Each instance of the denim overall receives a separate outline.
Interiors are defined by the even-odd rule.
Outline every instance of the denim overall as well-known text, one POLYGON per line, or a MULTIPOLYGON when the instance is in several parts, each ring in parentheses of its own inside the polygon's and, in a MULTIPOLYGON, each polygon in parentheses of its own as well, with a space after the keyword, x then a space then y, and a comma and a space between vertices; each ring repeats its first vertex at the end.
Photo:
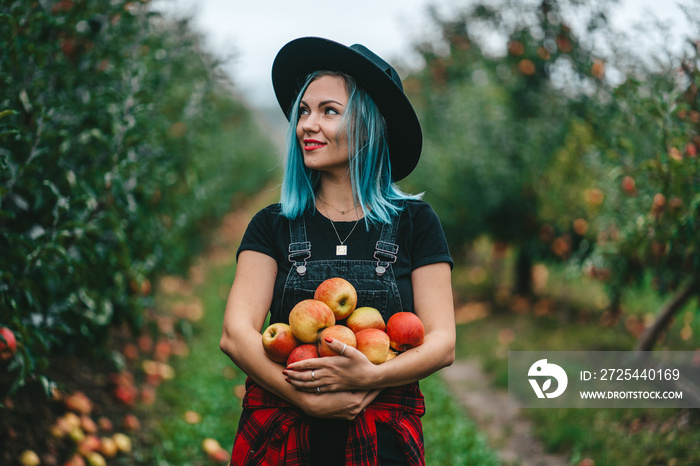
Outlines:
POLYGON ((292 264, 286 280, 282 298, 281 312, 284 316, 272 316, 281 318, 272 321, 288 321, 288 315, 295 304, 305 299, 312 299, 317 286, 326 279, 334 277, 341 277, 347 280, 356 288, 358 297, 357 307, 369 306, 378 309, 386 322, 390 316, 402 310, 401 299, 393 270, 391 264, 396 261, 399 247, 396 243, 396 238, 401 213, 393 216, 392 223, 383 225, 379 241, 375 244, 374 260, 354 260, 342 259, 311 261, 311 243, 307 240, 305 220, 303 216, 290 221, 290 231, 289 260, 292 264))
MULTIPOLYGON (((334 277, 343 277, 355 287, 358 296, 357 307, 369 306, 379 310, 385 322, 395 313, 402 310, 401 300, 393 269, 390 265, 396 261, 399 247, 396 240, 401 212, 392 218, 392 223, 383 225, 379 241, 375 244, 374 260, 357 260, 337 259, 312 261, 311 256, 311 243, 307 240, 304 216, 290 221, 290 231, 289 260, 292 264, 286 280, 282 298, 281 312, 284 318, 273 320, 288 322, 288 315, 295 304, 305 299, 312 299, 318 285, 326 279, 334 277)), ((312 422, 311 441, 312 465, 343 464, 344 444, 350 422, 327 419, 316 419, 312 422)), ((405 464, 402 449, 388 427, 377 423, 378 441, 381 447, 380 455, 384 464, 405 464)))

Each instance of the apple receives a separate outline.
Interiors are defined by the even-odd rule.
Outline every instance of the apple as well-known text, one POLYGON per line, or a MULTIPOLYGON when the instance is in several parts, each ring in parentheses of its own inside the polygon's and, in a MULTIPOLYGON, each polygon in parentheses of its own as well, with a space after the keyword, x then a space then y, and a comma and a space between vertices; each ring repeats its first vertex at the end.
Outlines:
POLYGON ((225 464, 230 462, 230 457, 229 452, 222 448, 220 448, 208 456, 213 462, 225 464))
POLYGON ((286 362, 287 366, 299 361, 319 357, 317 346, 314 344, 302 344, 294 349, 290 354, 286 362))
POLYGON ((76 452, 69 458, 67 462, 62 465, 65 466, 84 466, 86 465, 85 461, 82 456, 78 453, 76 452))
POLYGON ((100 440, 100 446, 99 451, 104 457, 109 458, 116 456, 119 450, 116 443, 114 439, 110 437, 102 437, 100 440))
POLYGON ((64 399, 64 403, 67 409, 74 412, 85 415, 90 414, 93 408, 91 400, 81 391, 76 391, 71 394, 64 399))
POLYGON ((262 338, 263 347, 266 354, 270 359, 280 364, 284 364, 288 358, 292 350, 301 344, 294 335, 290 326, 284 323, 275 323, 268 326, 263 333, 262 338))
POLYGON ((202 442, 202 447, 206 454, 210 455, 214 453, 222 448, 220 444, 216 439, 212 438, 205 438, 202 442))
POLYGON ((82 415, 80 418, 80 425, 83 431, 88 434, 93 434, 97 433, 98 429, 97 425, 92 418, 86 415, 82 415))
POLYGON ((8 361, 13 358, 16 352, 16 339, 14 334, 9 328, 5 327, 0 327, 0 362, 4 362, 8 361))
POLYGON ((40 459, 38 455, 34 451, 30 450, 26 450, 22 452, 19 458, 20 464, 24 466, 38 466, 40 463, 40 459))
POLYGON ((390 346, 390 340, 388 335, 382 330, 374 328, 367 328, 356 333, 355 335, 357 344, 356 348, 361 352, 374 364, 379 364, 384 362, 387 358, 390 346))
POLYGON ((354 312, 347 317, 345 324, 355 333, 365 329, 372 328, 378 329, 384 331, 386 326, 383 318, 378 310, 372 307, 361 307, 354 310, 354 312))
POLYGON ((302 343, 316 343, 318 335, 320 331, 335 324, 335 317, 333 312, 329 306, 323 302, 313 299, 306 299, 296 304, 289 314, 289 324, 295 337, 302 343))
POLYGON ((335 356, 340 354, 331 348, 326 340, 328 338, 334 339, 353 347, 357 346, 355 335, 350 328, 343 325, 333 325, 325 329, 319 334, 318 347, 318 352, 320 357, 335 356))
POLYGON ((124 416, 122 422, 125 429, 129 431, 136 431, 140 430, 141 426, 140 420, 136 415, 129 413, 124 416))
POLYGON ((85 457, 89 466, 106 466, 106 461, 104 457, 99 453, 95 451, 93 451, 88 453, 85 457))
POLYGON ((119 451, 125 453, 131 452, 132 448, 132 443, 130 437, 122 433, 115 433, 112 438, 116 444, 119 451))
POLYGON ((410 312, 399 312, 392 315, 387 322, 386 332, 390 338, 390 347, 400 352, 421 345, 423 342, 425 332, 424 327, 418 316, 410 312))
POLYGON ((333 312, 336 320, 341 320, 347 318, 355 309, 357 302, 357 294, 353 285, 346 280, 340 277, 334 277, 324 281, 315 289, 314 299, 321 301, 328 305, 333 312))
POLYGON ((85 437, 77 446, 77 450, 81 455, 86 456, 91 452, 96 451, 100 448, 101 444, 100 440, 97 436, 90 434, 85 437))
POLYGON ((385 360, 385 362, 395 358, 398 354, 397 352, 391 349, 390 349, 387 354, 387 356, 385 360))

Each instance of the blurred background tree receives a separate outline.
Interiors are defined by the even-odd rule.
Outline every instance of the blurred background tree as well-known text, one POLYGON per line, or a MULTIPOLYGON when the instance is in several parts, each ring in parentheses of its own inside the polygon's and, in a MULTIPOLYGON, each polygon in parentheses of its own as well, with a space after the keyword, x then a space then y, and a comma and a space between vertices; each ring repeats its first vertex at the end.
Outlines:
MULTIPOLYGON (((699 291, 700 233, 698 229, 700 181, 697 158, 698 132, 698 43, 688 38, 680 55, 666 50, 640 55, 626 47, 607 22, 611 3, 544 0, 540 2, 473 3, 442 16, 434 8, 432 17, 442 36, 417 45, 427 65, 407 79, 406 86, 420 109, 426 137, 424 163, 426 176, 411 181, 413 189, 424 190, 440 215, 453 252, 464 261, 475 240, 486 236, 493 244, 497 255, 509 246, 515 250, 513 294, 532 296, 532 272, 535 261, 567 264, 605 282, 610 295, 610 313, 619 316, 622 294, 648 279, 663 296, 681 287, 677 297, 669 302, 637 347, 650 350, 659 332, 669 321, 669 308, 677 310, 699 291), (580 26, 578 36, 566 19, 574 17, 580 26), (595 46, 602 40, 608 50, 595 46)), ((699 26, 697 10, 686 10, 695 27, 699 26)))
POLYGON ((20 348, 10 370, 18 373, 14 387, 22 385, 28 377, 39 377, 48 386, 44 375, 53 354, 99 348, 111 326, 124 323, 139 331, 143 308, 151 304, 151 283, 163 273, 184 273, 219 219, 245 195, 256 192, 274 176, 275 150, 221 71, 219 61, 202 48, 202 39, 185 20, 172 21, 151 10, 147 2, 103 2, 95 0, 32 2, 3 0, 0 5, 0 35, 3 44, 0 62, 0 255, 0 322, 16 332, 20 348))

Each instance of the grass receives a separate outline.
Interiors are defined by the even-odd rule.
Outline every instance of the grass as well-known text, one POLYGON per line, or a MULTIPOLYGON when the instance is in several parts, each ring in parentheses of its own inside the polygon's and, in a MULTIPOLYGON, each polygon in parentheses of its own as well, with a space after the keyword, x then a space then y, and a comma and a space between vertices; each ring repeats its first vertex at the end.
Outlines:
POLYGON ((162 385, 158 391, 158 401, 152 408, 152 418, 157 418, 156 433, 158 441, 154 442, 152 464, 185 465, 205 465, 210 463, 202 449, 202 441, 206 438, 215 438, 227 452, 231 450, 241 408, 241 400, 234 393, 236 387, 244 383, 245 375, 234 367, 230 360, 218 349, 225 299, 223 291, 228 289, 233 279, 233 268, 227 265, 208 268, 204 283, 195 289, 195 294, 201 301, 206 312, 197 324, 189 341, 190 345, 189 355, 173 364, 177 375, 175 379, 162 385), (196 413, 202 418, 199 423, 188 423, 184 416, 188 411, 196 413))
POLYGON ((421 382, 421 388, 426 400, 426 414, 423 419, 423 423, 427 465, 472 465, 487 466, 500 464, 496 453, 489 448, 487 438, 465 414, 459 405, 454 399, 436 373, 421 382))
MULTIPOLYGON (((623 298, 623 317, 617 323, 607 320, 605 291, 599 283, 583 278, 562 266, 547 266, 546 281, 538 284, 539 299, 525 303, 509 297, 498 299, 498 287, 508 287, 507 276, 493 277, 486 271, 473 272, 478 262, 455 272, 458 296, 486 296, 490 288, 496 297, 496 304, 488 303, 485 312, 464 314, 475 319, 458 326, 457 358, 476 358, 498 387, 508 389, 508 351, 546 350, 551 351, 614 350, 618 352, 634 348, 640 323, 648 322, 663 304, 665 299, 644 285, 623 298)), ((536 435, 550 451, 569 455, 570 463, 574 465, 587 458, 594 460, 596 466, 613 465, 675 465, 700 464, 700 447, 697 443, 697 433, 700 426, 700 417, 695 410, 669 409, 525 409, 523 413, 532 420, 536 435)), ((696 303, 691 302, 681 312, 656 349, 697 350, 699 330, 696 303), (694 333, 683 333, 689 326, 694 333)), ((508 270, 510 266, 507 256, 501 269, 508 270)))

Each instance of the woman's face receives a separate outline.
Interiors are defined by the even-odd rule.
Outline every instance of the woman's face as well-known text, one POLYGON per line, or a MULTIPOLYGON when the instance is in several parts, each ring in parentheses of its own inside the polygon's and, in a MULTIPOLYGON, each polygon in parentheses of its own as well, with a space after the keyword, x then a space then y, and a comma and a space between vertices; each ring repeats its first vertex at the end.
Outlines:
POLYGON ((322 76, 309 84, 300 102, 299 115, 299 120, 296 127, 296 134, 304 156, 304 163, 308 168, 328 172, 336 172, 342 177, 347 171, 349 156, 346 132, 341 123, 347 107, 348 99, 345 80, 340 77, 330 76, 322 76))

